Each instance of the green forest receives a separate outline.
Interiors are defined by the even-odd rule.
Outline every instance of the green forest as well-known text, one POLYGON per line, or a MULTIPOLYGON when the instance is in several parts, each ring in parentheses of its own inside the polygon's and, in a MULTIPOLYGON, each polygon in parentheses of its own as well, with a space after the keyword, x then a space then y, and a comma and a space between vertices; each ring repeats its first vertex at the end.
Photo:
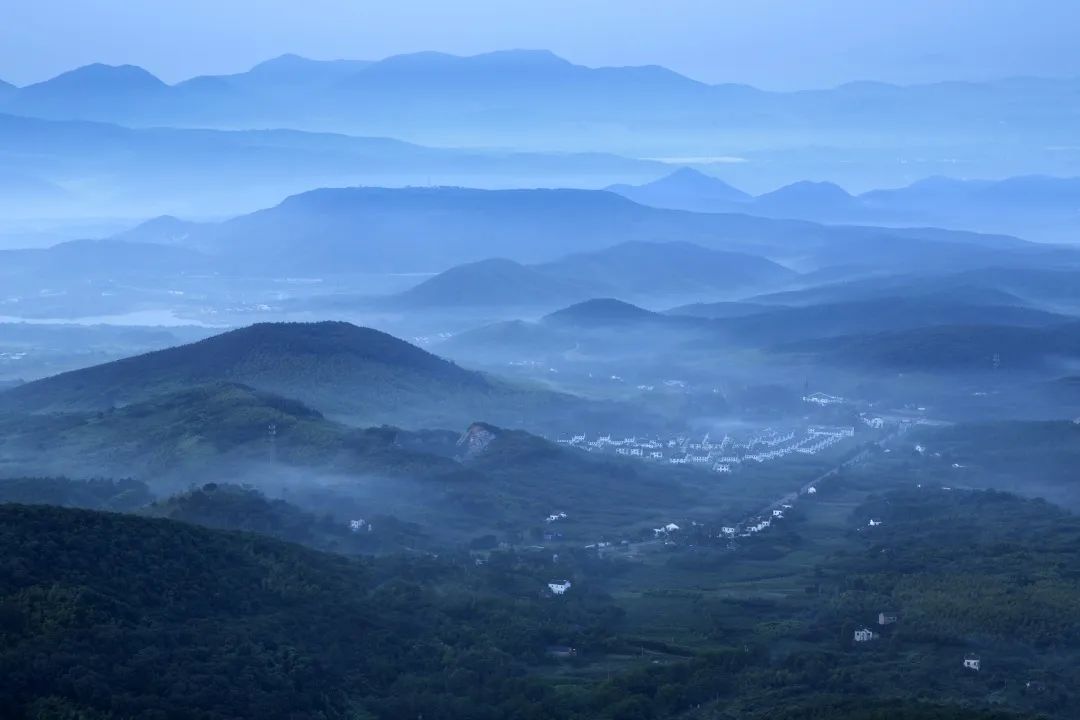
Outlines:
MULTIPOLYGON (((40 483, 45 499, 67 505, 93 497, 97 507, 128 513, 13 504, 0 505, 0 613, 2 698, 12 718, 403 718, 716 718, 831 718, 859 720, 1004 720, 1008 718, 1066 718, 1076 698, 1075 643, 1080 627, 1080 521, 1053 506, 1000 493, 902 490, 871 496, 847 513, 839 537, 819 544, 814 511, 797 514, 787 531, 735 560, 721 550, 683 550, 634 562, 567 548, 556 556, 480 543, 443 552, 371 555, 367 541, 331 522, 242 487, 209 485, 133 510, 116 505, 140 489, 137 484, 54 480, 40 483), (750 594, 732 595, 758 567, 795 568, 800 556, 812 564, 793 572, 799 587, 771 598, 767 582, 757 579, 750 594), (866 625, 881 635, 866 647, 854 647, 850 633, 866 625), (574 590, 556 598, 543 590, 553 580, 572 579, 574 590), (683 635, 666 639, 662 627, 674 607, 683 635), (964 671, 959 660, 972 651, 982 655, 982 672, 964 671), (644 584, 655 589, 632 598, 620 588, 644 584), (897 624, 878 628, 878 612, 896 613, 897 624)), ((4 499, 26 490, 26 482, 0 484, 4 499)), ((839 480, 835 494, 862 480, 839 480)))

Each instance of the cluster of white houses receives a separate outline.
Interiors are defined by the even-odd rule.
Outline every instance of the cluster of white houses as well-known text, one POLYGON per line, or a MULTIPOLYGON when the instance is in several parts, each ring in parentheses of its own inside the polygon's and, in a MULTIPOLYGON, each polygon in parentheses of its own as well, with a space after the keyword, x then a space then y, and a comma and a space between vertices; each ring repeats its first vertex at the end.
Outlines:
POLYGON ((733 467, 745 462, 766 462, 794 454, 815 455, 843 440, 854 436, 854 426, 810 426, 798 435, 794 430, 778 431, 767 428, 744 440, 738 440, 728 435, 715 442, 708 433, 698 442, 684 435, 667 439, 628 437, 617 439, 610 435, 601 435, 592 440, 584 433, 576 434, 557 442, 591 452, 604 452, 679 465, 693 465, 711 467, 715 472, 730 473, 733 467))
POLYGON ((733 539, 737 537, 746 538, 758 533, 763 532, 772 526, 774 522, 784 519, 785 513, 794 507, 790 504, 783 504, 761 516, 753 518, 741 526, 722 526, 720 536, 722 538, 733 539))
POLYGON ((841 397, 827 394, 822 392, 815 392, 802 397, 803 402, 820 406, 839 405, 844 403, 845 399, 841 397))

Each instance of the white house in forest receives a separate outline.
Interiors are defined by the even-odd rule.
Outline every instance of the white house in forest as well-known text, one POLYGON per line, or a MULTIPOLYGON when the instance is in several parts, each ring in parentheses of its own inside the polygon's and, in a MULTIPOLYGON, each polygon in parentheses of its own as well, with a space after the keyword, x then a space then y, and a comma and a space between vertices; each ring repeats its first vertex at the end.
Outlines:
POLYGON ((873 631, 867 628, 854 630, 854 641, 858 643, 868 642, 874 640, 877 636, 873 631))
POLYGON ((964 659, 963 664, 963 668, 978 672, 981 668, 981 660, 980 656, 973 654, 967 654, 964 659))
POLYGON ((552 582, 548 583, 548 587, 551 593, 556 596, 560 596, 566 593, 571 588, 571 583, 568 579, 562 582, 552 582))

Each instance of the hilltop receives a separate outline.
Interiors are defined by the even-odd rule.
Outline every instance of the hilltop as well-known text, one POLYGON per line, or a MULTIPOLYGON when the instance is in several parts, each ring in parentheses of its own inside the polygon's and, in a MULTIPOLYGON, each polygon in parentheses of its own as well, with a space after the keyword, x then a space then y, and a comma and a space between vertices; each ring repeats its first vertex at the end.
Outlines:
POLYGON ((739 212, 744 204, 752 200, 752 196, 715 177, 691 168, 684 167, 653 181, 638 186, 623 184, 612 185, 606 189, 645 205, 698 212, 739 212))
POLYGON ((541 269, 502 259, 490 259, 454 267, 406 291, 385 300, 383 304, 393 307, 439 309, 465 306, 478 307, 497 307, 505 305, 523 306, 560 304, 588 296, 590 292, 586 284, 572 281, 541 269))
MULTIPOLYGON (((621 404, 594 401, 538 387, 518 385, 460 367, 386 333, 341 322, 265 323, 223 333, 200 341, 25 383, 0 394, 0 414, 109 410, 201 384, 239 383, 262 392, 293 398, 333 418, 357 425, 389 424, 407 428, 460 428, 479 418, 512 428, 553 429, 570 413, 603 424, 630 410, 621 404)), ((660 422, 654 415, 637 412, 638 420, 646 424, 660 422)))
POLYGON ((196 342, 67 373, 26 384, 0 396, 0 408, 36 412, 67 410, 104 410, 203 383, 236 382, 273 393, 295 397, 332 413, 364 407, 369 418, 400 408, 417 410, 440 395, 444 398, 492 391, 493 385, 481 375, 460 368, 384 333, 339 322, 313 323, 266 323, 228 332, 196 342))
POLYGON ((558 306, 597 297, 637 298, 726 294, 764 290, 781 286, 797 276, 793 271, 764 257, 743 253, 712 250, 686 242, 653 242, 631 241, 593 252, 575 253, 551 262, 526 265, 503 259, 493 259, 456 266, 380 303, 389 307, 438 309, 447 307, 558 306))
POLYGON ((600 298, 586 301, 561 309, 544 317, 542 322, 555 326, 582 327, 605 327, 631 324, 654 323, 664 323, 667 319, 656 313, 644 309, 632 304, 611 298, 600 298))

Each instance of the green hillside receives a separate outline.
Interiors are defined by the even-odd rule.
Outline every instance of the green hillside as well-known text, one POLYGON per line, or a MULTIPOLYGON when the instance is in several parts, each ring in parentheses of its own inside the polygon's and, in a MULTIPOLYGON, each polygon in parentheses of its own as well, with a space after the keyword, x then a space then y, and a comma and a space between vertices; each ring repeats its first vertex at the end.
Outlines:
MULTIPOLYGON (((382 553, 425 545, 426 538, 419 528, 384 515, 364 518, 365 525, 358 531, 353 531, 344 516, 327 514, 317 515, 281 498, 273 499, 250 487, 212 483, 207 484, 151 504, 137 511, 144 516, 166 518, 217 529, 252 532, 324 551, 350 555, 382 553)), ((292 493, 304 499, 303 489, 292 493)))
MULTIPOLYGON (((334 465, 362 469, 372 449, 363 439, 362 434, 328 420, 301 403, 232 383, 217 383, 159 395, 115 409, 92 412, 1 416, 0 461, 16 470, 57 473, 71 468, 83 475, 94 474, 156 478, 190 471, 225 475, 244 463, 258 462, 311 467, 334 465)), ((377 465, 382 472, 394 465, 385 457, 377 465)))
POLYGON ((999 368, 1002 372, 1053 370, 1062 362, 1067 364, 1080 357, 1080 326, 1076 322, 1042 327, 1027 327, 993 324, 971 325, 949 325, 847 335, 834 338, 809 340, 782 345, 776 348, 783 354, 806 356, 816 361, 877 371, 899 372, 990 372, 999 368))
POLYGON ((392 424, 411 428, 436 427, 463 428, 476 419, 507 426, 543 429, 571 414, 595 418, 618 417, 625 407, 592 402, 538 388, 521 387, 462 368, 385 333, 340 322, 258 324, 193 343, 67 373, 26 384, 0 394, 0 413, 39 413, 63 411, 103 411, 206 383, 241 383, 261 391, 294 398, 329 415, 356 425, 392 424))
POLYGON ((524 674, 527 667, 542 661, 546 644, 587 636, 602 637, 611 615, 582 598, 556 604, 484 589, 485 582, 463 584, 461 571, 432 559, 350 560, 247 534, 223 533, 170 521, 47 507, 0 505, 0 543, 9 550, 0 561, 0 673, 0 705, 11 720, 55 718, 188 718, 287 717, 308 720, 425 717, 559 717, 550 692, 524 674))

